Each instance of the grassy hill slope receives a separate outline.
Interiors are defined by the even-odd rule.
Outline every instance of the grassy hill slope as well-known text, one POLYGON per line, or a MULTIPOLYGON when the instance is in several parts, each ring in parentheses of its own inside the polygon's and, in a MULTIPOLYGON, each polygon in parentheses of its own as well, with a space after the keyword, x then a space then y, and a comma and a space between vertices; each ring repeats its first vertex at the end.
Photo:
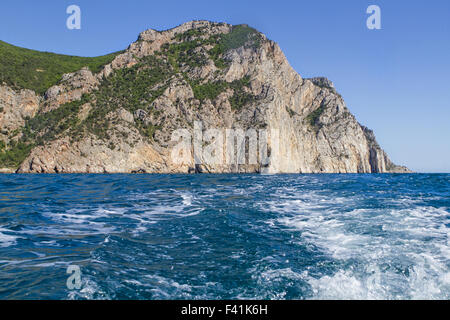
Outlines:
POLYGON ((103 65, 110 63, 119 52, 97 57, 83 57, 64 55, 46 52, 42 52, 19 47, 0 41, 0 84, 4 82, 13 88, 18 89, 24 88, 32 90, 41 95, 50 87, 56 84, 64 73, 74 72, 86 66, 94 73, 99 71, 103 65))

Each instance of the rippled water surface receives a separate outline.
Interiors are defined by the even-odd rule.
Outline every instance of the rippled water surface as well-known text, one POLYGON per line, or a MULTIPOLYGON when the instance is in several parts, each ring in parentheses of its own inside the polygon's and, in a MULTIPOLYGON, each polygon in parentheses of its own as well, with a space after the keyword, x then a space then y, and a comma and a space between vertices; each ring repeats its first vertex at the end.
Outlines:
POLYGON ((450 175, 413 174, 409 175, 57 175, 0 175, 0 299, 336 299, 450 299, 450 175), (78 265, 81 269, 81 290, 67 289, 68 265, 78 265))

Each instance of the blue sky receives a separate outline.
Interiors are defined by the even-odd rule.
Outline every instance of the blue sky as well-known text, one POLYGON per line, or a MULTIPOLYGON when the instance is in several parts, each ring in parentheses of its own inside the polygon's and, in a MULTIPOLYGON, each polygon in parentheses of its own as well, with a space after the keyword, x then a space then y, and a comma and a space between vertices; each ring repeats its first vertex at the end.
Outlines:
POLYGON ((265 34, 280 45, 292 66, 304 77, 325 76, 332 80, 359 122, 373 129, 381 146, 386 150, 394 162, 406 165, 415 171, 426 172, 450 172, 450 0, 397 0, 393 1, 365 0, 268 1, 264 0, 190 1, 149 1, 139 0, 117 1, 74 0, 34 1, 15 0, 0 2, 0 40, 32 49, 84 56, 94 56, 121 50, 137 39, 139 32, 149 28, 161 30, 171 28, 187 21, 202 19, 227 22, 233 24, 247 23, 265 34), (73 3, 80 6, 82 14, 81 30, 67 30, 66 25, 66 8, 73 3), (366 9, 373 3, 381 8, 382 30, 368 30, 366 26, 366 9))

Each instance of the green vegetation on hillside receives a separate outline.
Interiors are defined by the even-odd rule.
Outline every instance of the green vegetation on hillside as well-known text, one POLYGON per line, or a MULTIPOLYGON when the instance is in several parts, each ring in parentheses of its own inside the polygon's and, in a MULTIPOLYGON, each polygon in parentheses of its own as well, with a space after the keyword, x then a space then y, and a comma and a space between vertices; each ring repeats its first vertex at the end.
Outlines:
POLYGON ((189 81, 194 93, 194 97, 202 102, 206 99, 210 99, 212 101, 217 98, 220 93, 225 92, 228 88, 233 89, 233 96, 229 100, 231 105, 234 110, 240 110, 243 106, 256 100, 256 97, 252 94, 246 91, 245 88, 249 86, 250 82, 250 78, 247 76, 240 79, 234 81, 230 83, 225 81, 221 81, 211 82, 204 84, 199 84, 199 81, 189 81))
MULTIPOLYGON (((79 129, 85 129, 101 138, 108 138, 107 134, 107 130, 109 126, 109 121, 106 116, 110 112, 115 110, 121 107, 131 112, 141 109, 151 112, 149 108, 150 104, 160 96, 161 96, 167 87, 166 81, 172 74, 169 64, 154 56, 148 56, 141 59, 140 62, 129 68, 125 68, 116 70, 107 78, 103 80, 99 90, 92 93, 94 102, 96 102, 85 121, 81 124, 79 129)), ((139 124, 139 129, 146 135, 153 131, 154 133, 154 128, 148 128, 150 125, 139 124)))
POLYGON ((223 54, 232 49, 236 49, 240 47, 251 48, 255 49, 259 48, 261 44, 262 36, 257 30, 246 25, 238 25, 233 27, 230 33, 222 35, 218 40, 216 45, 209 51, 209 53, 217 68, 224 69, 227 65, 226 61, 223 60, 223 54))
POLYGON ((325 106, 323 105, 322 104, 319 108, 309 114, 306 118, 306 119, 310 126, 314 128, 316 132, 319 128, 318 122, 320 117, 323 113, 325 110, 325 106))
POLYGON ((190 84, 194 94, 194 97, 202 102, 206 99, 210 99, 212 101, 216 99, 219 94, 225 91, 228 87, 227 83, 223 81, 209 82, 210 83, 201 84, 200 85, 198 81, 190 81, 190 84))
POLYGON ((244 90, 240 89, 236 89, 234 92, 233 96, 229 100, 233 110, 239 110, 246 105, 256 100, 256 97, 250 93, 244 91, 244 90))
MULTIPOLYGON (((232 82, 199 79, 198 72, 193 72, 193 68, 202 67, 208 62, 208 55, 218 68, 216 79, 223 79, 224 71, 229 65, 229 61, 225 61, 224 56, 227 51, 241 47, 256 48, 260 46, 262 35, 252 28, 243 25, 235 26, 229 34, 218 34, 210 36, 202 29, 190 30, 175 36, 176 43, 163 45, 160 52, 142 58, 133 66, 115 70, 106 78, 102 80, 98 89, 76 101, 62 105, 55 109, 46 113, 38 113, 33 119, 26 119, 25 127, 9 134, 8 143, 0 142, 0 167, 18 167, 29 154, 33 147, 44 145, 64 135, 76 142, 87 133, 95 134, 98 138, 106 140, 110 138, 108 134, 111 123, 117 119, 109 119, 108 114, 122 107, 132 113, 141 108, 152 116, 152 121, 135 119, 134 125, 142 135, 152 139, 156 131, 161 129, 164 121, 164 115, 161 109, 155 109, 153 102, 165 92, 171 79, 183 77, 193 90, 194 97, 202 103, 207 99, 213 101, 223 92, 230 89, 234 91, 229 100, 233 110, 238 110, 257 99, 250 91, 250 78, 246 77, 232 82), (81 107, 88 102, 92 105, 84 121, 78 118, 81 107), (207 45, 211 48, 208 53, 203 47, 207 45)), ((64 73, 74 72, 86 66, 93 72, 98 72, 102 66, 110 62, 119 53, 93 58, 68 56, 19 48, 0 41, 0 85, 3 81, 13 88, 28 88, 42 95, 51 86, 58 83, 64 73)))
POLYGON ((195 37, 198 37, 202 35, 203 33, 202 27, 198 29, 191 29, 183 33, 180 33, 174 36, 177 41, 186 41, 195 37))
POLYGON ((163 46, 163 50, 168 54, 171 62, 178 61, 181 63, 186 63, 193 67, 204 65, 205 61, 202 55, 194 54, 194 50, 198 47, 204 45, 213 45, 214 47, 208 52, 210 57, 214 62, 217 68, 222 69, 226 68, 228 64, 223 60, 223 56, 227 51, 241 47, 258 49, 260 47, 263 37, 257 30, 246 25, 238 25, 232 27, 231 33, 225 34, 215 34, 206 39, 201 38, 204 34, 204 29, 192 29, 176 35, 174 39, 180 42, 176 44, 167 44, 163 46))
POLYGON ((111 62, 118 53, 113 53, 108 55, 97 57, 81 57, 64 55, 38 51, 17 47, 7 43, 0 41, 0 85, 3 81, 8 85, 16 89, 22 89, 20 88, 30 89, 41 95, 50 87, 58 83, 64 73, 75 72, 83 67, 87 67, 93 72, 99 72, 102 66, 111 62))
MULTIPOLYGON (((165 82, 172 73, 170 65, 154 56, 148 56, 132 67, 116 70, 107 78, 103 80, 98 90, 88 95, 84 94, 80 100, 62 105, 57 108, 46 113, 42 113, 27 121, 21 132, 22 134, 18 141, 12 140, 7 147, 3 142, 0 146, 0 167, 18 167, 29 154, 33 147, 50 142, 66 132, 72 140, 78 140, 86 132, 91 133, 102 139, 108 140, 108 131, 111 119, 107 119, 107 114, 121 107, 131 112, 142 109, 152 112, 148 106, 163 93, 167 86, 165 82), (89 102, 93 105, 87 118, 83 122, 77 117, 81 106, 89 102)), ((144 136, 152 138, 159 126, 150 123, 146 124, 137 121, 136 126, 144 136)))
POLYGON ((27 121, 23 130, 22 142, 30 144, 41 145, 53 140, 66 130, 73 127, 79 123, 78 114, 82 105, 90 101, 91 97, 86 94, 82 96, 81 100, 75 101, 62 105, 58 108, 42 114, 42 113, 27 121))
MULTIPOLYGON (((163 45, 161 54, 165 54, 172 68, 175 73, 180 73, 183 66, 188 65, 191 67, 200 67, 206 64, 207 60, 203 53, 196 51, 200 46, 211 45, 215 45, 208 53, 210 57, 214 62, 217 68, 224 69, 230 64, 224 60, 223 55, 229 50, 241 47, 252 48, 258 49, 261 44, 262 36, 258 31, 246 25, 239 25, 233 27, 231 32, 227 34, 219 34, 213 35, 206 39, 200 37, 204 35, 203 30, 195 29, 184 32, 175 36, 176 41, 185 41, 179 43, 163 45)), ((206 99, 215 100, 220 93, 225 91, 229 88, 233 89, 234 93, 230 100, 233 109, 238 110, 256 99, 253 95, 245 91, 244 88, 249 86, 249 80, 248 76, 230 83, 223 81, 219 81, 204 83, 199 79, 189 79, 186 73, 182 73, 184 78, 190 85, 194 93, 194 97, 202 102, 206 99)))
POLYGON ((58 108, 43 114, 38 114, 33 118, 27 120, 25 125, 21 130, 22 136, 17 140, 11 140, 8 146, 2 141, 0 141, 0 167, 18 167, 23 160, 28 156, 33 147, 38 145, 42 145, 46 142, 54 140, 60 134, 66 130, 75 126, 79 121, 77 116, 80 106, 89 101, 89 96, 83 95, 81 100, 62 105, 58 108))
POLYGON ((27 144, 22 142, 11 141, 10 145, 9 145, 7 150, 3 150, 0 147, 0 168, 17 168, 20 164, 29 154, 33 146, 31 144, 27 144))
POLYGON ((166 44, 162 46, 163 53, 167 55, 167 57, 175 72, 179 72, 179 68, 183 65, 187 64, 191 67, 201 67, 207 63, 207 57, 199 53, 194 52, 195 49, 204 44, 204 41, 195 40, 190 41, 172 44, 166 44))
POLYGON ((223 45, 225 52, 232 49, 236 49, 243 46, 247 48, 255 48, 255 49, 259 48, 261 44, 262 36, 256 29, 252 28, 247 25, 238 25, 233 27, 230 33, 223 35, 222 40, 221 38, 220 44, 223 45))
POLYGON ((250 77, 246 76, 229 84, 232 89, 233 89, 234 93, 230 100, 231 107, 235 110, 239 110, 247 104, 255 101, 257 97, 250 93, 245 90, 245 88, 248 88, 250 84, 250 77))

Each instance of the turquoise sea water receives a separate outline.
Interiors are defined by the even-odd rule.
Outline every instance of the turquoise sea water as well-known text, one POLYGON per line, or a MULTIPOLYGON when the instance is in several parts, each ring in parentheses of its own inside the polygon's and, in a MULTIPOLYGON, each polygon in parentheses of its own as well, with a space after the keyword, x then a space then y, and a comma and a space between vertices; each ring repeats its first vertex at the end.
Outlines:
POLYGON ((93 175, 0 175, 0 299, 329 299, 450 299, 450 174, 413 174, 408 175, 93 175), (80 289, 69 289, 66 284, 69 276, 66 272, 69 265, 80 266, 80 289))

